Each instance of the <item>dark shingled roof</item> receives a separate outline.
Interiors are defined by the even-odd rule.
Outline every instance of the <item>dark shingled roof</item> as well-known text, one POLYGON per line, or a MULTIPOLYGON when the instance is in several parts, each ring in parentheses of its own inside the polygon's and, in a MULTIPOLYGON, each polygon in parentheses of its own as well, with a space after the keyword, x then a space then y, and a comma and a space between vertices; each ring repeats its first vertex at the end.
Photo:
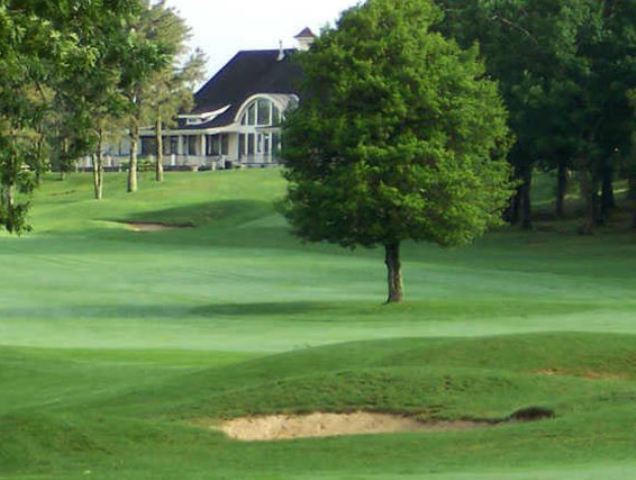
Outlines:
POLYGON ((291 58, 296 50, 285 50, 285 59, 278 61, 280 50, 261 50, 259 51, 241 51, 195 94, 195 106, 191 113, 197 114, 215 111, 231 105, 228 110, 211 121, 203 124, 186 126, 182 124, 181 128, 192 129, 198 129, 220 127, 231 124, 243 103, 251 96, 257 94, 297 94, 298 84, 302 77, 302 70, 291 58))

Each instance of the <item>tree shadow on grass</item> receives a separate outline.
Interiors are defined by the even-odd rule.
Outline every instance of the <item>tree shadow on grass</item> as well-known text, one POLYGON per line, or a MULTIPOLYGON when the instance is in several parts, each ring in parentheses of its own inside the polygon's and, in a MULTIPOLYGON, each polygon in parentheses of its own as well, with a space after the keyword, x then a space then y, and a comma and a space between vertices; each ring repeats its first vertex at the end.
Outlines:
POLYGON ((0 319, 27 319, 40 318, 65 320, 86 319, 111 319, 116 320, 133 319, 179 319, 189 315, 189 307, 184 307, 164 305, 136 305, 115 304, 111 305, 79 305, 52 307, 52 306, 35 307, 0 308, 0 319))
POLYGON ((190 310, 190 314, 195 316, 212 317, 251 317, 274 316, 294 316, 322 314, 324 318, 328 318, 332 316, 341 316, 346 313, 353 311, 370 314, 372 309, 369 308, 367 304, 363 305, 353 302, 336 303, 328 302, 296 301, 298 302, 274 302, 240 303, 217 304, 198 307, 190 310))
POLYGON ((209 225, 217 225, 225 227, 234 226, 253 221, 276 212, 272 202, 242 199, 244 200, 227 200, 195 204, 159 210, 140 212, 122 218, 114 219, 110 218, 109 221, 130 222, 154 222, 172 224, 191 225, 198 227, 209 225))
POLYGON ((44 318, 53 320, 94 319, 98 320, 105 319, 113 320, 134 319, 151 319, 180 321, 186 318, 197 319, 234 318, 243 320, 256 319, 266 317, 289 317, 309 315, 316 315, 320 318, 328 319, 345 317, 349 313, 364 314, 372 314, 373 309, 366 304, 348 303, 340 304, 329 302, 265 302, 261 303, 232 303, 193 307, 185 305, 147 304, 128 305, 124 304, 102 305, 79 305, 52 307, 10 307, 0 308, 0 319, 21 319, 44 318))

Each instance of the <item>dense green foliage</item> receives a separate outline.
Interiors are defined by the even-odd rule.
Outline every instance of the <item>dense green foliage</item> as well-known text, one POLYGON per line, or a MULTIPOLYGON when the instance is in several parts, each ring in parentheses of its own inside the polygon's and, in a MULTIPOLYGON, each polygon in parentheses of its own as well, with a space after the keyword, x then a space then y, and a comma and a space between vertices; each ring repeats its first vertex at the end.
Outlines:
MULTIPOLYGON (((636 248, 629 234, 608 230, 593 238, 549 231, 561 225, 541 221, 536 232, 522 233, 508 229, 489 234, 469 249, 454 250, 407 242, 404 247, 412 302, 381 307, 380 250, 361 250, 351 253, 329 245, 301 245, 273 206, 285 194, 285 183, 276 169, 171 175, 165 184, 157 184, 152 173, 140 175, 141 190, 133 203, 125 192, 126 174, 106 174, 104 203, 90 201, 91 175, 69 175, 67 182, 47 181, 34 197, 33 232, 21 238, 0 235, 0 475, 8 480, 93 478, 119 480, 156 479, 329 479, 535 480, 626 479, 636 474, 633 457, 636 329, 634 324, 636 248), (212 431, 187 424, 192 419, 260 412, 367 409, 415 413, 425 418, 500 418, 532 404, 556 409, 556 420, 531 424, 513 424, 491 429, 430 434, 413 433, 258 444, 235 443, 212 431), (133 232, 120 221, 192 222, 197 228, 150 233, 133 232)), ((542 210, 550 207, 549 178, 538 178, 535 202, 542 210)))
MULTIPOLYGON (((46 105, 46 95, 42 86, 50 74, 49 68, 62 62, 90 52, 83 51, 66 32, 61 32, 55 22, 45 21, 28 9, 20 9, 18 3, 4 0, 0 3, 0 227, 13 232, 26 231, 25 214, 29 204, 16 199, 17 192, 30 193, 35 185, 35 178, 30 172, 41 168, 43 161, 43 152, 38 147, 42 142, 42 133, 39 128, 45 113, 46 105)), ((41 15, 49 12, 55 20, 57 11, 51 6, 39 5, 30 7, 41 15)))
MULTIPOLYGON (((106 135, 122 128, 120 119, 127 114, 134 119, 132 132, 137 133, 142 108, 140 104, 144 88, 152 79, 157 85, 158 72, 172 69, 175 59, 181 52, 187 29, 180 18, 162 2, 155 4, 139 0, 113 0, 45 2, 17 2, 5 0, 0 3, 0 158, 0 226, 12 232, 21 232, 28 229, 26 221, 28 198, 45 170, 52 166, 64 173, 82 156, 93 154, 95 198, 101 199, 103 186, 102 153, 106 135)), ((184 99, 190 77, 171 83, 172 93, 179 90, 178 98, 184 99)), ((195 70, 201 59, 197 56, 187 71, 195 70)))
POLYGON ((389 301, 400 301, 402 296, 399 275, 399 244, 406 240, 428 241, 443 245, 467 244, 499 221, 501 212, 509 195, 509 173, 504 160, 507 149, 506 115, 495 84, 487 79, 476 48, 464 51, 430 30, 441 18, 440 11, 427 0, 390 1, 371 0, 365 4, 345 12, 335 28, 325 30, 309 52, 298 56, 306 75, 300 105, 285 122, 283 155, 290 184, 287 198, 288 216, 298 236, 309 241, 327 241, 348 247, 381 245, 386 247, 389 272, 389 301))
POLYGON ((635 124, 627 93, 636 81, 636 3, 610 0, 438 0, 446 14, 441 30, 466 46, 478 43, 486 61, 489 73, 499 80, 504 98, 511 114, 511 126, 518 139, 509 157, 522 183, 511 207, 510 219, 513 223, 520 219, 526 228, 532 225, 530 193, 533 171, 538 168, 559 170, 558 183, 557 215, 563 217, 569 170, 575 169, 586 198, 584 231, 590 232, 596 223, 606 221, 611 210, 615 205, 613 182, 630 152, 631 137, 635 124))

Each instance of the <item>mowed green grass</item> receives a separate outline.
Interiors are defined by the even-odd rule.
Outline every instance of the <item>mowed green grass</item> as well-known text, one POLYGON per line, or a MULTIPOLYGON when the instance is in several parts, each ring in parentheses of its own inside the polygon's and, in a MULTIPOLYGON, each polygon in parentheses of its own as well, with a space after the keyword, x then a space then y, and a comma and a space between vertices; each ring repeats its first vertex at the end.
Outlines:
POLYGON ((74 175, 62 182, 50 177, 34 198, 33 232, 19 239, 0 234, 0 478, 15 479, 417 479, 626 479, 636 475, 636 239, 617 225, 593 237, 577 237, 569 227, 546 225, 529 234, 507 229, 492 233, 468 249, 443 250, 428 244, 406 244, 404 258, 408 301, 404 305, 383 307, 385 274, 381 250, 349 251, 326 245, 304 245, 292 237, 274 205, 285 191, 278 169, 169 175, 163 186, 143 177, 139 194, 124 194, 124 175, 107 175, 106 201, 92 201, 89 175, 74 175), (412 414, 424 419, 503 419, 518 410, 535 405, 555 410, 555 420, 501 425, 487 429, 430 434, 412 433, 259 443, 235 443, 216 431, 193 427, 193 420, 288 412, 371 410, 412 414), (130 231, 124 221, 149 221, 192 224, 195 228, 148 233, 130 231))

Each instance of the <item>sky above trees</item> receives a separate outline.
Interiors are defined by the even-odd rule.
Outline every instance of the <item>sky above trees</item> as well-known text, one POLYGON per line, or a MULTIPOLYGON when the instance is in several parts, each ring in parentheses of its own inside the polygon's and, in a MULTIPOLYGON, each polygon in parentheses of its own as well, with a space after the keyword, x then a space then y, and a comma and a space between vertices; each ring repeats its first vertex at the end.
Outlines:
POLYGON ((266 2, 257 2, 253 0, 235 0, 228 2, 222 2, 215 0, 169 0, 168 4, 179 10, 192 29, 193 37, 191 42, 192 46, 202 48, 209 57, 208 67, 210 75, 220 69, 238 50, 278 48, 279 41, 283 41, 287 48, 295 45, 294 36, 307 25, 317 32, 327 23, 333 22, 339 15, 341 11, 357 4, 359 0, 322 0, 318 2, 306 0, 270 0, 266 2))

